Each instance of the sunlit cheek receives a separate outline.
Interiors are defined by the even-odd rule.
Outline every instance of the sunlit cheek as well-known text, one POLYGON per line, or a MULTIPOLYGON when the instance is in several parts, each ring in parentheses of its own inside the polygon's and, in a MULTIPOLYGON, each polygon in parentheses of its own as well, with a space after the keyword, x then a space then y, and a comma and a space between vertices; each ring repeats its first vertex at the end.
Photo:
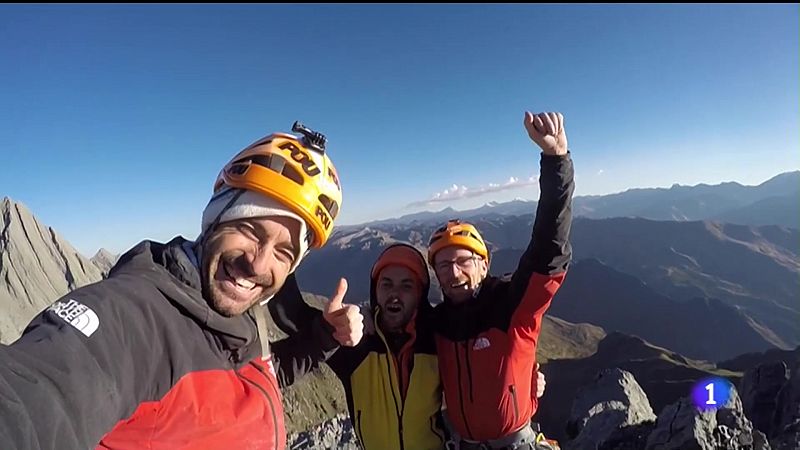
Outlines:
POLYGON ((281 282, 285 281, 288 275, 288 267, 284 266, 279 266, 275 272, 276 278, 280 280, 281 282))
POLYGON ((273 260, 273 274, 277 279, 284 280, 288 275, 289 270, 291 265, 286 258, 278 255, 274 255, 273 260))

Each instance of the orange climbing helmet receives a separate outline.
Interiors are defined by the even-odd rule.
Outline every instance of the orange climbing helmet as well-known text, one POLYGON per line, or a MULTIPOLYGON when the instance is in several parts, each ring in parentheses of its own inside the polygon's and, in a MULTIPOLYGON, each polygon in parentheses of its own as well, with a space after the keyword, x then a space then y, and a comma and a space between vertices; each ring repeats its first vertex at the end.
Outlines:
POLYGON ((436 230, 432 235, 429 241, 428 247, 428 262, 433 266, 435 254, 446 246, 459 246, 470 250, 477 254, 488 262, 490 255, 485 242, 476 228, 471 224, 462 222, 457 219, 447 221, 447 224, 436 230))
POLYGON ((220 172, 214 185, 215 194, 226 187, 251 190, 273 198, 292 210, 305 220, 314 235, 310 248, 319 248, 324 245, 332 232, 342 201, 342 192, 337 172, 331 160, 325 152, 326 138, 320 133, 312 131, 296 121, 292 128, 292 132, 300 132, 302 136, 283 133, 274 133, 259 140, 247 147, 229 161, 220 172))

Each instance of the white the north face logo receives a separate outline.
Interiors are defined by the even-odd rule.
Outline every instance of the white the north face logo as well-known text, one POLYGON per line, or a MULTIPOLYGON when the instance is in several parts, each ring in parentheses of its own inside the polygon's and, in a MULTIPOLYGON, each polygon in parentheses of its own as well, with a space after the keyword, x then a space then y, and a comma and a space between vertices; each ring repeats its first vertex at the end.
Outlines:
POLYGON ((490 342, 487 338, 483 337, 479 337, 481 338, 476 339, 474 344, 473 346, 473 350, 481 350, 490 347, 490 342))
POLYGON ((99 321, 98 317, 94 311, 88 307, 72 299, 58 301, 49 307, 48 311, 52 312, 75 328, 89 338, 99 327, 99 321))

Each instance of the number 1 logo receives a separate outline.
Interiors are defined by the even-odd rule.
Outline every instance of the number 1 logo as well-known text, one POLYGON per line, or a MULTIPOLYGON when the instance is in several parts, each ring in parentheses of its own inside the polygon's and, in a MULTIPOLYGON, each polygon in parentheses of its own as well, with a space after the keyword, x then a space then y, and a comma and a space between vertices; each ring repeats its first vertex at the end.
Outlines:
POLYGON ((710 377, 698 381, 692 388, 691 398, 694 405, 700 410, 704 412, 717 409, 723 407, 728 404, 733 394, 734 388, 730 381, 721 377, 710 377))
POLYGON ((707 402, 706 400, 706 405, 717 405, 716 401, 714 399, 714 383, 710 383, 705 386, 705 388, 708 392, 709 396, 707 402))

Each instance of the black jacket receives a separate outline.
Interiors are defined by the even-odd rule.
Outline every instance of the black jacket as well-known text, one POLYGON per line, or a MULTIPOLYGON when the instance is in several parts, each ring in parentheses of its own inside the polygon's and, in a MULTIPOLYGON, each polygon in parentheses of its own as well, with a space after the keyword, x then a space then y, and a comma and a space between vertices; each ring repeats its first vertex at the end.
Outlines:
POLYGON ((233 447, 283 448, 286 444, 279 384, 288 385, 337 348, 326 327, 310 323, 305 331, 271 345, 271 356, 264 360, 255 318, 256 308, 240 316, 227 318, 213 311, 200 294, 200 275, 185 251, 186 241, 178 237, 167 244, 144 241, 122 256, 106 280, 72 291, 34 319, 17 342, 0 348, 0 438, 3 448, 46 449, 130 448, 233 447))

